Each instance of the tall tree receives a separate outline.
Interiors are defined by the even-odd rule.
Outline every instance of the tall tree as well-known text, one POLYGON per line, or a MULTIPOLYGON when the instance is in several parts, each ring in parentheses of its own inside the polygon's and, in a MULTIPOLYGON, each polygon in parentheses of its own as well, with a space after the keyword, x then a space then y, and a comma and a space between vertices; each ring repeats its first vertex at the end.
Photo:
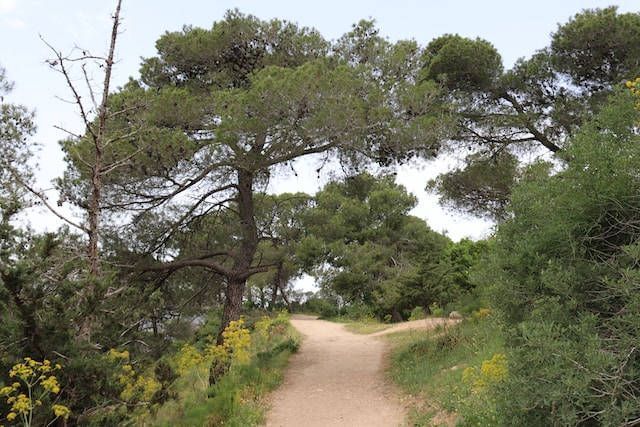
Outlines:
POLYGON ((448 241, 446 237, 432 231, 423 220, 409 215, 409 211, 416 205, 416 198, 395 182, 394 175, 378 177, 363 173, 348 178, 342 182, 334 182, 327 185, 314 198, 314 204, 303 217, 306 235, 298 246, 298 255, 306 264, 306 269, 320 276, 323 286, 344 299, 348 304, 364 304, 372 308, 381 318, 389 314, 397 321, 402 319, 402 311, 411 309, 418 305, 427 305, 433 301, 426 301, 423 294, 419 295, 413 290, 425 287, 425 283, 419 282, 418 271, 425 258, 439 259, 448 241))
MULTIPOLYGON (((94 313, 96 300, 102 298, 97 294, 98 282, 102 279, 101 270, 100 246, 104 177, 124 164, 130 157, 111 162, 106 161, 103 154, 107 147, 131 136, 131 132, 107 135, 107 121, 123 112, 110 109, 109 99, 116 44, 121 20, 120 15, 122 0, 117 0, 112 22, 107 54, 103 56, 94 55, 84 49, 76 48, 71 55, 66 55, 43 39, 53 54, 53 58, 46 61, 50 67, 61 74, 70 93, 72 103, 76 106, 84 127, 81 133, 58 127, 69 135, 72 141, 86 140, 89 149, 82 155, 77 152, 75 157, 87 172, 84 180, 77 182, 78 186, 82 187, 84 197, 72 200, 85 214, 86 218, 78 220, 64 214, 50 202, 46 194, 21 177, 17 170, 13 172, 14 178, 45 205, 48 210, 69 225, 85 234, 87 238, 86 255, 88 266, 88 273, 85 287, 81 291, 86 307, 86 311, 80 322, 78 334, 79 339, 89 342, 95 318, 94 313), (102 70, 104 74, 101 86, 97 90, 93 85, 90 70, 91 66, 102 70), (78 79, 73 68, 79 64, 81 70, 79 75, 86 86, 81 87, 77 83, 78 79)), ((58 207, 65 202, 65 189, 61 186, 58 207)), ((65 145, 70 145, 74 142, 66 141, 65 145)))
MULTIPOLYGON (((39 333, 33 311, 25 301, 21 291, 28 272, 18 254, 22 253, 28 244, 26 234, 15 227, 13 220, 28 204, 23 187, 16 182, 16 176, 25 183, 32 179, 30 168, 33 153, 29 138, 34 132, 33 113, 23 106, 5 101, 13 86, 7 78, 5 69, 0 66, 0 291, 3 295, 2 311, 13 303, 16 308, 18 321, 22 323, 22 337, 26 342, 25 348, 34 352, 41 352, 39 344, 39 333)), ((4 317, 4 322, 10 324, 15 320, 4 317)))
MULTIPOLYGON (((141 268, 167 270, 194 267, 205 268, 225 278, 226 288, 222 328, 239 315, 247 277, 274 267, 255 258, 261 241, 269 238, 262 235, 256 220, 255 192, 265 189, 270 175, 304 156, 339 157, 345 164, 354 165, 372 158, 383 162, 389 160, 389 153, 433 153, 443 127, 442 112, 436 102, 437 86, 430 82, 417 83, 417 48, 413 42, 389 43, 377 36, 366 38, 377 52, 373 58, 366 57, 361 48, 361 30, 371 25, 363 23, 333 46, 313 30, 278 20, 265 22, 232 10, 209 30, 186 27, 180 32, 164 34, 157 42, 158 56, 143 61, 140 81, 132 81, 112 100, 116 104, 142 100, 148 108, 143 113, 131 111, 118 117, 111 125, 114 129, 129 121, 143 121, 150 126, 146 137, 131 142, 131 150, 144 149, 148 156, 137 160, 127 174, 120 174, 109 182, 110 206, 144 211, 136 220, 163 212, 167 226, 150 241, 146 249, 158 262, 141 268), (207 215, 227 235, 220 245, 193 257, 165 250, 167 238, 195 219, 207 215), (221 212, 228 212, 235 218, 231 227, 226 218, 221 212)), ((75 155, 70 145, 68 152, 71 159, 75 155)))
POLYGON ((16 181, 30 182, 32 177, 30 163, 33 159, 33 146, 29 139, 35 131, 35 125, 33 119, 33 113, 24 106, 9 102, 6 98, 13 88, 13 83, 7 78, 5 69, 0 65, 0 202, 3 216, 11 216, 15 213, 16 205, 23 201, 21 196, 25 189, 20 187, 16 181))
POLYGON ((615 6, 603 9, 587 10, 576 15, 553 34, 550 46, 537 52, 529 59, 520 59, 510 70, 504 71, 500 55, 492 45, 481 39, 472 40, 455 35, 446 35, 435 39, 427 46, 423 60, 423 78, 439 81, 447 90, 446 97, 458 115, 458 124, 448 146, 457 156, 464 149, 472 150, 462 167, 439 177, 430 185, 442 194, 444 203, 472 213, 501 219, 512 187, 523 171, 517 164, 523 153, 536 155, 549 154, 561 162, 566 160, 561 154, 581 124, 599 110, 614 87, 627 79, 634 78, 640 71, 640 13, 618 13, 615 6))

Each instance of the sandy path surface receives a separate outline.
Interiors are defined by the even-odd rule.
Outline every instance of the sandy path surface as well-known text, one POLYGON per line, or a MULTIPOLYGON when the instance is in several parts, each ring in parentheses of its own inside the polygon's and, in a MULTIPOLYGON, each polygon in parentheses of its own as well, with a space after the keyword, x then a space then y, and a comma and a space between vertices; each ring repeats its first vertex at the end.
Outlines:
POLYGON ((371 335, 360 335, 349 332, 341 324, 315 319, 311 317, 296 316, 290 321, 305 337, 299 352, 292 356, 282 385, 273 394, 266 425, 273 427, 316 426, 320 427, 343 426, 355 427, 398 426, 404 421, 405 409, 384 377, 384 357, 387 346, 384 341, 371 335))
POLYGON ((381 331, 370 334, 367 336, 374 337, 402 331, 432 329, 440 325, 448 325, 457 323, 460 320, 441 318, 428 318, 420 320, 408 321, 394 324, 388 328, 381 331))

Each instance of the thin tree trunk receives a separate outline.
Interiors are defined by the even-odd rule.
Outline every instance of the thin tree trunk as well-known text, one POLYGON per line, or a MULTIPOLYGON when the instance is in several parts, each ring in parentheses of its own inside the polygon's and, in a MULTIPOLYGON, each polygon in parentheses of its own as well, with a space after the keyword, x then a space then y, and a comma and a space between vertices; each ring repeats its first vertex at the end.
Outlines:
POLYGON ((272 286, 272 290, 271 299, 269 305, 269 311, 273 311, 275 307, 277 301, 277 297, 279 286, 276 278, 272 286))
POLYGON ((285 290, 283 281, 282 283, 281 281, 278 285, 280 292, 285 303, 287 307, 289 312, 291 312, 291 304, 285 290))
POLYGON ((283 275, 283 265, 282 261, 278 263, 276 272, 274 276, 272 287, 272 293, 270 305, 269 307, 270 311, 274 310, 277 300, 278 290, 279 290, 283 275))
POLYGON ((108 117, 108 99, 117 38, 120 21, 121 0, 118 0, 114 14, 108 54, 105 63, 105 73, 103 83, 101 100, 98 109, 98 126, 96 132, 89 132, 93 135, 94 149, 94 156, 91 171, 91 190, 88 213, 88 225, 87 229, 88 239, 87 255, 89 266, 89 279, 83 292, 83 300, 86 306, 86 313, 81 322, 78 335, 80 340, 90 342, 92 330, 95 325, 95 317, 94 313, 96 303, 99 299, 96 294, 101 272, 99 246, 102 197, 103 150, 105 143, 106 124, 108 117))

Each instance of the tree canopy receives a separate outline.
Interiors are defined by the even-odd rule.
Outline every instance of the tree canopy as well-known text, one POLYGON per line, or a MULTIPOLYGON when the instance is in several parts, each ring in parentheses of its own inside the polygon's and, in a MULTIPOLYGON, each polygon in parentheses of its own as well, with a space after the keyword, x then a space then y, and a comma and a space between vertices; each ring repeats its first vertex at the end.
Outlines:
POLYGON ((562 163, 568 159, 562 154, 581 125, 596 114, 617 85, 634 78, 640 73, 638 50, 640 45, 640 18, 637 13, 619 13, 614 6, 604 9, 584 10, 553 32, 551 44, 526 59, 520 59, 510 70, 503 70, 501 57, 487 41, 466 39, 460 36, 446 35, 435 39, 427 46, 424 60, 424 77, 438 80, 450 90, 444 94, 457 113, 457 127, 451 138, 450 148, 456 156, 465 148, 472 151, 465 157, 463 166, 436 179, 432 187, 442 194, 444 203, 471 213, 500 219, 504 212, 506 198, 514 183, 522 178, 523 167, 515 167, 514 160, 526 153, 535 155, 554 154, 553 158, 562 163), (477 177, 480 170, 483 178, 477 177))

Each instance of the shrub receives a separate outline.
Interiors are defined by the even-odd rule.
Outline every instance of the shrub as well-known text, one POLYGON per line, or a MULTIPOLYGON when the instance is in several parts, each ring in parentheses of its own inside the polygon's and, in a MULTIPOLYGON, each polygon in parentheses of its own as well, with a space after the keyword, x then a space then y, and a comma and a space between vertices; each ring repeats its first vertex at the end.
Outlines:
POLYGON ((640 161, 640 137, 636 129, 640 118, 630 94, 618 93, 593 121, 582 128, 563 155, 569 160, 565 169, 550 177, 544 165, 532 165, 527 178, 516 189, 512 198, 512 218, 501 225, 496 235, 494 252, 485 264, 483 278, 491 287, 492 300, 498 316, 503 321, 510 375, 498 387, 498 408, 504 424, 537 426, 558 425, 627 425, 640 418, 640 355, 636 349, 640 338, 640 294, 636 291, 640 276, 640 232, 637 226, 640 209, 640 182, 637 178, 640 161))
POLYGON ((375 321, 375 315, 372 308, 365 304, 359 303, 354 304, 350 304, 344 308, 344 317, 350 320, 361 321, 375 321))
POLYGON ((225 339, 222 345, 215 345, 215 335, 202 336, 199 332, 200 341, 205 343, 202 349, 190 344, 183 345, 179 353, 169 360, 168 364, 178 367, 180 374, 171 387, 176 399, 167 401, 153 413, 139 414, 136 419, 139 424, 167 426, 218 425, 245 426, 261 424, 263 409, 261 400, 265 393, 275 387, 282 378, 281 372, 289 355, 298 349, 299 343, 288 322, 289 316, 285 311, 272 318, 264 316, 253 323, 253 331, 249 330, 244 320, 231 322, 222 335, 225 339))
POLYGON ((410 321, 419 320, 426 318, 426 314, 423 308, 421 307, 415 307, 411 312, 408 320, 410 321))
POLYGON ((335 317, 339 315, 339 309, 337 303, 324 298, 320 298, 314 297, 305 302, 303 306, 303 311, 319 315, 322 318, 331 318, 335 317))
POLYGON ((444 309, 439 306, 435 303, 432 303, 429 307, 429 312, 430 312, 432 316, 439 317, 443 317, 444 315, 444 309))
POLYGON ((505 380, 508 372, 506 356, 502 353, 495 353, 491 359, 483 361, 479 369, 475 367, 467 367, 463 372, 463 381, 469 385, 474 392, 479 393, 485 391, 488 387, 492 387, 505 380))

